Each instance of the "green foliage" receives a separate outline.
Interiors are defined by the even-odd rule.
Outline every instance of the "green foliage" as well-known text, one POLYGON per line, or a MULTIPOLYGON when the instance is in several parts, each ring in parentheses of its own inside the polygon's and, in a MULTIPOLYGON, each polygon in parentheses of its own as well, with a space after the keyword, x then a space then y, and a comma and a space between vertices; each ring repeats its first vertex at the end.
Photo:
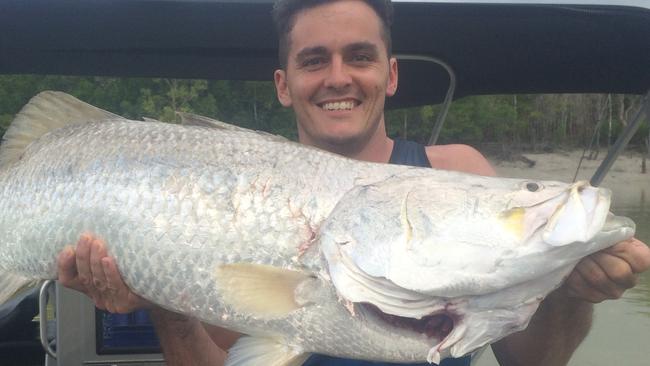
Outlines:
POLYGON ((0 136, 4 133, 14 115, 35 95, 44 90, 56 90, 63 91, 89 103, 131 119, 139 119, 146 117, 168 122, 177 122, 176 111, 195 113, 250 128, 268 131, 296 139, 294 118, 291 111, 281 106, 275 99, 275 90, 272 82, 253 82, 128 78, 83 77, 73 76, 5 75, 0 75, 0 136))
POLYGON ((0 135, 4 134, 3 133, 8 127, 10 123, 13 118, 13 115, 7 114, 4 114, 0 115, 0 135))
MULTIPOLYGON (((177 122, 176 111, 191 112, 248 128, 267 131, 293 139, 297 138, 294 117, 291 110, 283 107, 277 102, 273 82, 266 82, 125 78, 69 76, 0 75, 0 135, 4 133, 14 115, 37 93, 44 90, 60 90, 73 95, 89 103, 131 119, 147 117, 169 122, 177 122)), ((639 96, 605 95, 497 95, 466 97, 453 102, 439 138, 438 143, 465 143, 474 145, 495 144, 505 147, 543 149, 559 146, 584 146, 590 140, 599 120, 611 116, 613 124, 603 123, 600 127, 599 141, 603 147, 615 139, 638 106, 639 96)), ((424 106, 386 112, 386 125, 389 136, 406 138, 424 143, 428 141, 441 106, 424 106)), ((645 122, 631 142, 641 145, 650 128, 645 122)))

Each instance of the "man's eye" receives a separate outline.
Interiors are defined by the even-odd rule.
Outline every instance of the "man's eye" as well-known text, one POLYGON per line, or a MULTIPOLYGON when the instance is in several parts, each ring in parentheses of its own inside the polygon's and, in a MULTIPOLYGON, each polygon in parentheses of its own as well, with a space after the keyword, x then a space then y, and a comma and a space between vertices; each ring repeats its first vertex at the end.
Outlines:
POLYGON ((308 58, 310 59, 305 59, 302 63, 302 67, 308 67, 306 68, 312 67, 316 67, 324 63, 324 60, 321 58, 308 58))
POLYGON ((352 60, 355 62, 368 62, 372 61, 372 57, 366 54, 357 54, 352 57, 352 60))

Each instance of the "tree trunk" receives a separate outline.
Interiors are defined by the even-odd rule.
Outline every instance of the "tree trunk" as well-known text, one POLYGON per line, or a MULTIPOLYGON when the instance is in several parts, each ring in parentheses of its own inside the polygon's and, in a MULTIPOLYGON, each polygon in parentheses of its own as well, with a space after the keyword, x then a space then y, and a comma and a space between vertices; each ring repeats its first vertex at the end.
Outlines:
POLYGON ((648 136, 645 139, 645 146, 646 152, 645 154, 641 160, 641 174, 646 174, 647 170, 646 169, 646 164, 645 162, 647 158, 650 158, 650 132, 648 132, 648 136))
POLYGON ((625 97, 623 94, 619 94, 618 97, 619 101, 618 106, 619 106, 618 110, 619 118, 620 123, 624 126, 628 125, 627 124, 625 109, 625 97))
POLYGON ((257 101, 257 90, 256 85, 257 84, 253 83, 253 114, 254 124, 257 129, 260 129, 260 127, 258 123, 257 101))
POLYGON ((570 99, 568 94, 563 94, 562 96, 561 109, 561 115, 560 117, 559 126, 554 126, 553 130, 560 129, 568 130, 566 129, 569 124, 570 115, 569 108, 570 99))
POLYGON ((178 110, 176 97, 177 87, 176 81, 175 79, 169 80, 171 79, 164 79, 166 83, 167 83, 170 90, 171 106, 171 107, 173 111, 177 111, 178 110))
POLYGON ((607 144, 608 150, 611 146, 612 126, 612 109, 613 111, 612 104, 612 99, 611 94, 608 94, 607 100, 608 106, 609 117, 608 124, 608 129, 607 144))

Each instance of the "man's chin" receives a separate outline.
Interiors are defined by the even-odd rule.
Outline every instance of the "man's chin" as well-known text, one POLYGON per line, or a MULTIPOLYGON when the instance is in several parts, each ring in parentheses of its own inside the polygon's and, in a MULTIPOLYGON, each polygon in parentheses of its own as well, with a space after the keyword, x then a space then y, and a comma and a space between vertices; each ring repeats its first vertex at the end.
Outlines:
POLYGON ((352 136, 328 136, 322 140, 329 145, 342 147, 351 145, 355 145, 359 144, 363 139, 359 136, 354 135, 352 136))
POLYGON ((330 151, 343 155, 355 155, 358 151, 362 149, 364 145, 364 140, 363 136, 355 135, 337 135, 335 136, 327 136, 321 139, 321 148, 330 151))

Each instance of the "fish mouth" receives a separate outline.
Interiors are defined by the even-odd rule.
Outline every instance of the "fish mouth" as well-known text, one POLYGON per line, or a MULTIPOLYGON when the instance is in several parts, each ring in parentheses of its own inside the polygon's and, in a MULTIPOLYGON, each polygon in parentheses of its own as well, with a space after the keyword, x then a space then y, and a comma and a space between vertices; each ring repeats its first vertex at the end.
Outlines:
POLYGON ((562 201, 557 206, 550 216, 542 233, 542 240, 552 246, 562 246, 577 242, 587 242, 600 232, 607 218, 611 201, 611 191, 605 188, 593 187, 586 181, 581 181, 573 184, 562 201))
MULTIPOLYGON (((635 223, 629 218, 622 216, 617 216, 611 213, 608 213, 606 221, 600 231, 594 236, 593 241, 595 242, 610 243, 617 243, 631 238, 634 236, 636 227, 635 223)), ((598 249, 604 249, 603 247, 598 249)))
POLYGON ((392 327, 414 332, 420 334, 425 335, 427 338, 434 339, 439 342, 446 338, 452 331, 457 320, 459 320, 457 315, 447 312, 440 312, 428 315, 418 318, 405 317, 386 313, 382 311, 376 306, 370 303, 362 302, 364 303, 357 303, 365 312, 371 314, 386 324, 392 327))
POLYGON ((623 216, 617 216, 611 213, 608 213, 606 220, 600 232, 609 233, 624 230, 634 233, 636 226, 634 222, 630 218, 623 216))

